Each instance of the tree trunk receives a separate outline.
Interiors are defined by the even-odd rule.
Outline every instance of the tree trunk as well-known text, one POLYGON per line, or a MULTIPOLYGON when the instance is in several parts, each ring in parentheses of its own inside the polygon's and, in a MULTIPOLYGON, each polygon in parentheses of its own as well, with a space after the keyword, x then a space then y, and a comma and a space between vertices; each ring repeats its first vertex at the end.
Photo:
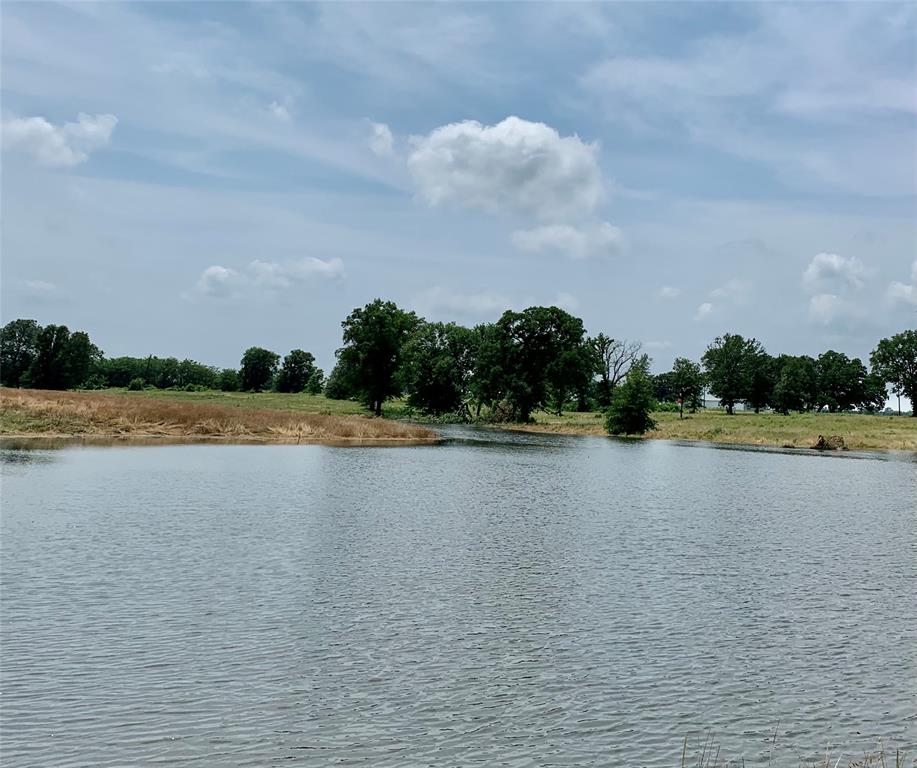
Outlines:
POLYGON ((726 407, 726 411, 727 415, 733 415, 733 404, 727 402, 726 407))

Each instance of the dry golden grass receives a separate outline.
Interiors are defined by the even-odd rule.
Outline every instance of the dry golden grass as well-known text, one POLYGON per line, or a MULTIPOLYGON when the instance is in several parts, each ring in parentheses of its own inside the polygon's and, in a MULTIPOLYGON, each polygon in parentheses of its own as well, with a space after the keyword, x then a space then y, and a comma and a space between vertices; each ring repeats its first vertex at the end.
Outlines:
POLYGON ((244 408, 183 400, 156 399, 97 392, 67 392, 36 390, 0 389, 0 434, 7 436, 57 436, 188 438, 213 438, 239 441, 292 442, 433 441, 436 433, 421 427, 387 420, 355 415, 334 415, 252 407, 244 408))

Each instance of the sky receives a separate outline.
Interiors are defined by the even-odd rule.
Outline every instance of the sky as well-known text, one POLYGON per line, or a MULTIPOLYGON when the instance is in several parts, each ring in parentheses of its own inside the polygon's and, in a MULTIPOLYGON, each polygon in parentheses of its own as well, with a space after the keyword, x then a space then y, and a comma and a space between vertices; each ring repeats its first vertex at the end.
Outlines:
POLYGON ((771 353, 816 354, 831 348, 865 359, 879 338, 916 326, 917 314, 917 7, 912 3, 798 4, 575 4, 37 3, 2 3, 1 321, 24 317, 86 330, 108 356, 158 354, 232 367, 251 345, 311 351, 327 372, 341 343, 341 320, 353 309, 381 296, 431 319, 473 324, 495 320, 507 309, 552 303, 582 317, 589 332, 642 341, 660 372, 678 355, 698 359, 713 338, 727 331, 757 337, 771 353))

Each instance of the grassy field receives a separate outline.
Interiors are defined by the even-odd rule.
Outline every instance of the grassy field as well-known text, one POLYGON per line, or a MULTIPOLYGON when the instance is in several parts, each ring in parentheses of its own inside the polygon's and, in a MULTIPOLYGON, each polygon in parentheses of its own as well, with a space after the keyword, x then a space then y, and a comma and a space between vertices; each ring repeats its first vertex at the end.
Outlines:
POLYGON ((0 394, 0 435, 11 436, 146 438, 205 438, 232 441, 305 442, 432 441, 436 436, 431 430, 397 421, 371 418, 359 412, 358 405, 304 395, 264 395, 168 392, 57 392, 34 390, 1 389, 0 394))
MULTIPOLYGON (((724 411, 711 409, 694 414, 686 413, 682 421, 676 413, 656 413, 653 417, 657 422, 657 429, 647 434, 647 438, 719 442, 723 443, 806 448, 812 447, 820 435, 842 437, 847 448, 853 450, 874 450, 879 449, 917 451, 917 418, 884 415, 812 413, 782 415, 774 413, 739 413, 729 416, 724 411)), ((541 412, 535 415, 536 423, 517 427, 526 431, 605 435, 603 414, 594 413, 565 413, 561 417, 541 412)))
MULTIPOLYGON (((316 440, 428 439, 433 433, 398 421, 410 415, 403 402, 395 401, 385 404, 386 419, 369 419, 364 408, 354 401, 330 400, 321 395, 268 393, 188 392, 163 390, 83 392, 61 393, 3 389, 0 393, 0 435, 84 435, 209 436, 229 439, 316 440)), ((850 450, 917 450, 917 418, 880 415, 811 413, 790 415, 741 413, 730 416, 719 410, 706 410, 679 419, 677 413, 656 413, 657 428, 647 438, 812 448, 819 436, 839 435, 850 450)), ((592 435, 605 435, 603 413, 565 413, 561 416, 538 412, 533 424, 511 426, 526 431, 592 435)))

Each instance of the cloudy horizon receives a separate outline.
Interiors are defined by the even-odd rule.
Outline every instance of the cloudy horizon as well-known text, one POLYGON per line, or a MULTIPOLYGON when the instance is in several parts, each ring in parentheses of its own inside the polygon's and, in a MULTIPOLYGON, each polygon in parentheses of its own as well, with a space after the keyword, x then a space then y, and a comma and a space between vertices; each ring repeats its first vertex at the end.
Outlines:
POLYGON ((711 339, 728 331, 757 337, 771 353, 818 354, 830 347, 865 360, 878 339, 914 326, 917 309, 917 11, 908 4, 797 5, 577 5, 5 4, 2 10, 2 321, 24 316, 86 330, 108 355, 175 355, 221 366, 235 365, 246 346, 309 349, 327 371, 340 344, 340 322, 353 308, 381 296, 432 319, 470 324, 497 319, 504 309, 552 303, 582 317, 589 332, 643 341, 661 371, 678 355, 698 359, 711 339))

